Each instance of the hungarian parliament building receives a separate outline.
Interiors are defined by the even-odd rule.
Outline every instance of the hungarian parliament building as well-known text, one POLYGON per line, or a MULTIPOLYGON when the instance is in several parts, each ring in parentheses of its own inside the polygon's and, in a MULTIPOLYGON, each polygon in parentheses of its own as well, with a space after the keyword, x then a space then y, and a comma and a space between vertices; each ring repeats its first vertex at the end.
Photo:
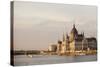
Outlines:
POLYGON ((86 38, 84 35, 84 33, 79 34, 76 28, 75 29, 75 24, 74 24, 72 29, 69 35, 68 34, 64 35, 63 33, 62 40, 59 40, 57 44, 55 45, 56 44, 50 45, 48 50, 54 52, 58 53, 59 54, 68 54, 78 53, 82 52, 80 53, 85 52, 92 50, 98 51, 97 50, 97 41, 95 37, 86 38))

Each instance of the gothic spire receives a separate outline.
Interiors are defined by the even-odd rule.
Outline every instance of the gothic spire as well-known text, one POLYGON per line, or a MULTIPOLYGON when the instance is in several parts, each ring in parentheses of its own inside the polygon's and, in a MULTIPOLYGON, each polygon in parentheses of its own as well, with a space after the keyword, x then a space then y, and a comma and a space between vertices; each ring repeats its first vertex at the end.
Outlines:
POLYGON ((65 41, 65 36, 63 32, 63 41, 65 41))

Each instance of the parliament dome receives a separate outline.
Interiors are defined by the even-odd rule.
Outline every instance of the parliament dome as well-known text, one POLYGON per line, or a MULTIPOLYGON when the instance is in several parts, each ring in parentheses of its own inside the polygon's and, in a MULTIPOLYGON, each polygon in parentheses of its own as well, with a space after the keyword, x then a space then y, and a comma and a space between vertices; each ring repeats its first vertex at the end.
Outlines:
POLYGON ((71 34, 78 35, 78 32, 76 28, 75 29, 75 25, 74 23, 72 30, 71 29, 71 34))

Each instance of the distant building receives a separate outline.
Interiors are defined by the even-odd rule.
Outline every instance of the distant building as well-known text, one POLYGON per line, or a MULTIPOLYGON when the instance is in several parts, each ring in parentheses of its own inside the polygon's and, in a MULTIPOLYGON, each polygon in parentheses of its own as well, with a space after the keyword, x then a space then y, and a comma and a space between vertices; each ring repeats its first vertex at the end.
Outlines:
POLYGON ((88 42, 88 48, 92 50, 95 49, 97 50, 97 42, 96 38, 92 37, 90 38, 86 38, 88 42))
MULTIPOLYGON (((79 34, 76 28, 75 29, 75 24, 74 24, 72 29, 68 37, 68 34, 64 35, 63 33, 63 37, 61 41, 60 39, 58 42, 57 48, 57 52, 60 53, 64 54, 65 53, 69 53, 67 52, 71 53, 79 51, 87 51, 88 49, 92 50, 96 50, 97 48, 97 41, 95 37, 87 38, 84 36, 84 33, 79 34)), ((54 50, 54 48, 51 49, 54 50)))
POLYGON ((57 50, 57 45, 50 45, 48 50, 52 52, 56 52, 57 50))

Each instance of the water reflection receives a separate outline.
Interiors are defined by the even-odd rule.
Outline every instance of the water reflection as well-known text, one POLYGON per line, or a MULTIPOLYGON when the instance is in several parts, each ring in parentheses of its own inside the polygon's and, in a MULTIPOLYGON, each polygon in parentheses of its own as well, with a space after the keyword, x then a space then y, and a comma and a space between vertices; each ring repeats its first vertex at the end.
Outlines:
POLYGON ((97 56, 96 55, 92 55, 78 56, 61 56, 55 55, 47 56, 49 55, 44 56, 40 55, 36 55, 31 58, 25 55, 16 55, 14 58, 14 64, 15 66, 19 66, 22 65, 20 66, 27 65, 34 65, 47 64, 53 64, 62 63, 66 63, 79 62, 93 61, 96 61, 97 60, 97 56))

